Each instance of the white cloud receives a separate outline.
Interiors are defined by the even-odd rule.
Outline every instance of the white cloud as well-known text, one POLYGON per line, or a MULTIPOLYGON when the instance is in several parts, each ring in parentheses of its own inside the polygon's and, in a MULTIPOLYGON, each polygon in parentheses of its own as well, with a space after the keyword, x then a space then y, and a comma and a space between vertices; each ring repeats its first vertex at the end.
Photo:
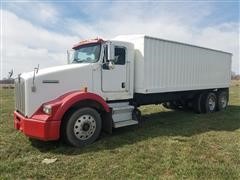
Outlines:
POLYGON ((50 4, 51 3, 41 2, 40 1, 36 2, 27 1, 21 2, 11 2, 11 1, 5 4, 7 9, 8 10, 15 13, 16 15, 24 17, 24 18, 32 21, 33 22, 37 22, 34 24, 54 24, 57 22, 58 18, 60 15, 57 8, 50 4))
POLYGON ((78 19, 72 19, 65 17, 60 17, 58 11, 49 4, 41 5, 36 5, 41 8, 39 12, 31 11, 29 15, 32 15, 36 21, 27 21, 20 17, 9 11, 4 10, 4 45, 6 48, 4 51, 4 74, 14 66, 16 73, 32 70, 39 63, 41 68, 65 63, 65 59, 66 49, 70 47, 80 39, 91 38, 98 36, 106 38, 111 38, 120 34, 146 34, 162 38, 194 44, 226 51, 233 53, 233 58, 232 69, 236 72, 240 73, 239 58, 239 35, 238 28, 239 24, 231 22, 227 22, 222 24, 211 26, 201 27, 197 24, 206 19, 212 10, 212 6, 201 3, 197 3, 192 5, 180 6, 172 3, 150 4, 138 4, 114 3, 110 6, 106 6, 102 4, 95 5, 91 4, 82 9, 82 3, 80 7, 91 20, 87 21, 82 19, 80 15, 78 19), (48 30, 39 26, 43 21, 52 23, 61 22, 70 34, 75 34, 75 36, 65 35, 48 30), (98 9, 104 9, 101 11, 98 9))
MULTIPOLYGON (((187 4, 184 6, 178 6, 178 4, 167 3, 149 4, 145 6, 137 4, 116 3, 110 7, 104 9, 104 11, 99 12, 98 20, 92 23, 88 23, 81 21, 72 20, 67 22, 69 30, 77 34, 82 37, 88 38, 98 36, 107 38, 111 38, 120 34, 146 34, 166 39, 188 43, 233 53, 232 70, 240 74, 239 39, 239 32, 238 28, 239 24, 231 22, 222 23, 222 24, 203 27, 199 26, 199 22, 206 20, 211 21, 208 17, 213 9, 210 3, 194 3, 191 5, 187 4)), ((98 4, 100 5, 91 6, 84 8, 86 12, 93 12, 104 8, 104 4, 98 4)))
POLYGON ((41 68, 51 66, 58 65, 66 63, 66 50, 72 47, 73 42, 77 42, 78 40, 77 36, 72 36, 64 35, 53 32, 48 31, 45 29, 35 26, 29 22, 18 17, 14 14, 8 11, 3 11, 3 34, 1 38, 3 39, 3 76, 6 76, 7 72, 12 68, 14 68, 15 74, 26 71, 30 71, 39 64, 41 68))
POLYGON ((58 13, 56 9, 49 5, 43 4, 38 4, 39 8, 38 6, 38 13, 39 15, 35 17, 39 17, 43 22, 49 21, 47 22, 52 21, 50 22, 55 23, 57 20, 58 13))

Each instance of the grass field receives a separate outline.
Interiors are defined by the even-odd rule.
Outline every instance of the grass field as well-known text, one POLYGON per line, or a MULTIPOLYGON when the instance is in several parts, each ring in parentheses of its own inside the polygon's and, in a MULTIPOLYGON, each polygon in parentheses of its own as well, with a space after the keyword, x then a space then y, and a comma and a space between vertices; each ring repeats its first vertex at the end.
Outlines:
POLYGON ((69 147, 59 142, 42 142, 34 140, 30 140, 21 133, 14 130, 13 125, 13 118, 12 114, 14 105, 14 97, 13 90, 8 89, 0 90, 1 96, 0 106, 1 110, 0 129, 0 179, 65 179, 73 178, 78 179, 124 179, 128 178, 139 179, 214 179, 240 179, 240 87, 239 83, 234 83, 230 90, 230 107, 225 111, 206 115, 180 111, 169 111, 160 106, 146 106, 141 108, 143 116, 144 122, 142 127, 133 126, 115 130, 112 135, 102 134, 100 139, 95 143, 85 148, 81 149, 69 147), (56 162, 46 165, 41 162, 46 158, 57 158, 56 162))

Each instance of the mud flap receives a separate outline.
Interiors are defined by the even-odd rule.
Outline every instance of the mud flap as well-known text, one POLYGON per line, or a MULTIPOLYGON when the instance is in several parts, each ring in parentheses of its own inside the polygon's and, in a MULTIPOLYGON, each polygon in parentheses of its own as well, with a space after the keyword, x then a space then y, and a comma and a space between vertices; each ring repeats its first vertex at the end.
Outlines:
POLYGON ((113 121, 112 118, 112 111, 108 112, 104 112, 102 115, 102 130, 107 133, 112 134, 113 121))

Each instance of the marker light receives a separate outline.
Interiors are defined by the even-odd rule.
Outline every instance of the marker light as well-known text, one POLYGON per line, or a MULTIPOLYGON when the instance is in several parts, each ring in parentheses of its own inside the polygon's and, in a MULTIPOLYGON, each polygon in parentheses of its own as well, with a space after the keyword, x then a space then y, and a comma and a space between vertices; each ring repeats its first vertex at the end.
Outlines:
POLYGON ((49 115, 52 113, 52 107, 49 105, 43 105, 43 112, 49 115))

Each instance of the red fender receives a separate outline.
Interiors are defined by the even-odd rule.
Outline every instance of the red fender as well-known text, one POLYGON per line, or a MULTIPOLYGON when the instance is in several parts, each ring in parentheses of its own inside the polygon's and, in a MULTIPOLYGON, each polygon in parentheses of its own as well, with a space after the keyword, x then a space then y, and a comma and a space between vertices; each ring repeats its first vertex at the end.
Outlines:
MULTIPOLYGON (((54 104, 60 105, 58 107, 53 115, 52 120, 60 120, 62 119, 64 114, 75 104, 81 101, 86 100, 91 100, 99 103, 103 108, 106 112, 110 112, 109 106, 108 105, 104 99, 100 96, 96 94, 88 92, 80 91, 75 91, 66 94, 51 102, 54 104), (60 103, 59 101, 60 99, 60 103)), ((48 103, 46 104, 50 104, 52 103, 48 103)))
MULTIPOLYGON (((66 112, 75 104, 81 101, 86 100, 91 100, 96 102, 100 104, 106 112, 110 112, 109 106, 108 105, 103 98, 96 94, 83 91, 73 91, 75 92, 70 92, 63 95, 54 100, 43 104, 45 105, 49 105, 52 107, 52 111, 51 115, 45 114, 42 109, 44 107, 42 106, 31 116, 33 117, 28 118, 22 115, 15 111, 14 114, 14 125, 16 129, 21 131, 26 135, 30 137, 46 141, 51 140, 55 140, 59 139, 60 134, 60 130, 61 120, 66 112)), ((108 126, 111 132, 112 125, 108 126)), ((111 125, 111 120, 110 123, 111 125)))

